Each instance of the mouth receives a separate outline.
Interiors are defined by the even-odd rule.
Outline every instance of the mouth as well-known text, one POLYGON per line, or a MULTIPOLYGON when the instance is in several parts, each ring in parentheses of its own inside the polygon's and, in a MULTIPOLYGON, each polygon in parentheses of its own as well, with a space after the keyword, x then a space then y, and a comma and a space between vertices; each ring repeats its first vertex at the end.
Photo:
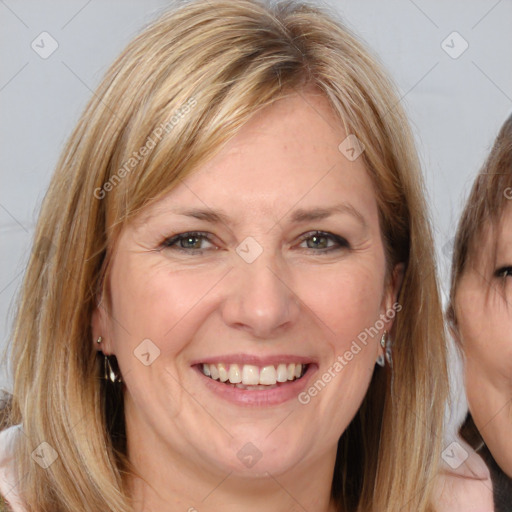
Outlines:
POLYGON ((299 363, 284 363, 260 366, 252 364, 202 363, 196 365, 202 374, 212 380, 217 381, 229 387, 238 389, 251 391, 264 390, 271 390, 298 380, 302 379, 306 373, 310 365, 299 363))

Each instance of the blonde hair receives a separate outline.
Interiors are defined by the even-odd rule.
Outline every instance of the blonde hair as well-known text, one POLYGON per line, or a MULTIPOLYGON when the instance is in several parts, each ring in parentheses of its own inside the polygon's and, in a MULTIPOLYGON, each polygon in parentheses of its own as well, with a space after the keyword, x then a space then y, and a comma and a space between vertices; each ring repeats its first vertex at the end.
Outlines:
POLYGON ((114 246, 123 226, 215 154, 255 113, 288 93, 302 93, 310 84, 326 95, 347 133, 355 134, 365 147, 363 158, 374 184, 389 269, 399 262, 405 263, 405 274, 399 297, 402 308, 393 326, 393 367, 376 371, 360 411, 340 439, 332 493, 341 510, 374 512, 401 508, 422 512, 431 511, 430 495, 437 471, 447 384, 443 325, 435 272, 433 244, 426 209, 423 184, 413 141, 396 90, 364 46, 329 13, 304 3, 281 2, 269 7, 256 1, 202 0, 187 2, 163 16, 138 36, 112 65, 83 114, 62 155, 44 201, 35 236, 35 248, 25 276, 12 343, 14 386, 11 423, 22 422, 24 433, 16 447, 21 492, 29 511, 132 511, 124 477, 131 470, 125 455, 122 392, 101 379, 101 366, 92 343, 91 315, 106 280, 114 246), (44 440, 57 449, 59 458, 45 471, 31 461, 30 452, 44 440), (167 133, 139 160, 143 147, 148 148, 161 127, 167 133))

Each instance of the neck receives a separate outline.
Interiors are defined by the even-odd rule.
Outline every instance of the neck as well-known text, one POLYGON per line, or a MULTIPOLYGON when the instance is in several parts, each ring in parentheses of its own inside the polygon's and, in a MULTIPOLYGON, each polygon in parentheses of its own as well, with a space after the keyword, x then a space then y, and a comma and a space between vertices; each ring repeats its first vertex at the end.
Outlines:
POLYGON ((139 478, 133 478, 131 487, 135 512, 146 512, 157 510, 164 512, 217 512, 221 510, 225 512, 238 512, 242 509, 246 512, 273 512, 314 510, 318 512, 336 512, 336 508, 328 494, 318 495, 311 491, 312 482, 302 481, 302 487, 282 476, 277 477, 271 476, 260 478, 258 482, 245 482, 241 481, 231 474, 227 474, 216 482, 209 482, 209 484, 196 473, 195 478, 196 492, 192 493, 189 485, 179 488, 177 484, 184 482, 181 474, 178 483, 174 472, 173 479, 165 480, 165 487, 161 481, 149 483, 139 478))

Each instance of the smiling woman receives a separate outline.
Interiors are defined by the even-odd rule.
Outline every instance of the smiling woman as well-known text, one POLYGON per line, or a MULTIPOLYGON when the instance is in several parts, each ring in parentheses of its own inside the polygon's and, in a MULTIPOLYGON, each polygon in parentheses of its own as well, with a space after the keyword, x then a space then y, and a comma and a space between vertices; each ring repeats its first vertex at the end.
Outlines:
POLYGON ((254 1, 196 0, 162 16, 129 45, 107 73, 65 148, 44 203, 20 301, 12 347, 15 381, 7 434, 13 438, 2 467, 17 474, 0 487, 15 510, 39 511, 260 510, 310 510, 332 512, 433 511, 447 384, 442 317, 437 288, 431 235, 418 162, 405 116, 392 85, 361 43, 328 13, 299 2, 280 2, 271 6, 254 1))

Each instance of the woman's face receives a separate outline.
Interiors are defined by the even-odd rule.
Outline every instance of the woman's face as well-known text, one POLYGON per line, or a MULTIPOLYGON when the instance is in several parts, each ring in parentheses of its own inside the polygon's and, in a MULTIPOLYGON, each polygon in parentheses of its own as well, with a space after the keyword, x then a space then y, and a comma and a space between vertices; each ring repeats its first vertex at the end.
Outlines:
POLYGON ((358 410, 371 380, 383 330, 383 316, 394 304, 393 282, 386 286, 386 265, 375 194, 361 157, 350 161, 356 152, 337 149, 347 136, 322 96, 296 94, 273 104, 252 118, 224 149, 123 230, 117 244, 109 280, 111 293, 109 311, 101 307, 94 313, 94 333, 104 337, 102 351, 116 355, 123 378, 129 450, 138 461, 151 456, 213 477, 232 472, 243 476, 270 473, 274 475, 318 464, 333 469, 338 439, 358 410))
POLYGON ((459 325, 460 338, 465 358, 465 372, 467 393, 470 410, 476 425, 497 462, 506 473, 512 477, 512 283, 512 203, 505 210, 498 228, 493 234, 489 225, 484 227, 482 240, 473 259, 468 265, 462 277, 456 293, 456 314, 459 325), (493 245, 497 235, 497 246, 493 245))

